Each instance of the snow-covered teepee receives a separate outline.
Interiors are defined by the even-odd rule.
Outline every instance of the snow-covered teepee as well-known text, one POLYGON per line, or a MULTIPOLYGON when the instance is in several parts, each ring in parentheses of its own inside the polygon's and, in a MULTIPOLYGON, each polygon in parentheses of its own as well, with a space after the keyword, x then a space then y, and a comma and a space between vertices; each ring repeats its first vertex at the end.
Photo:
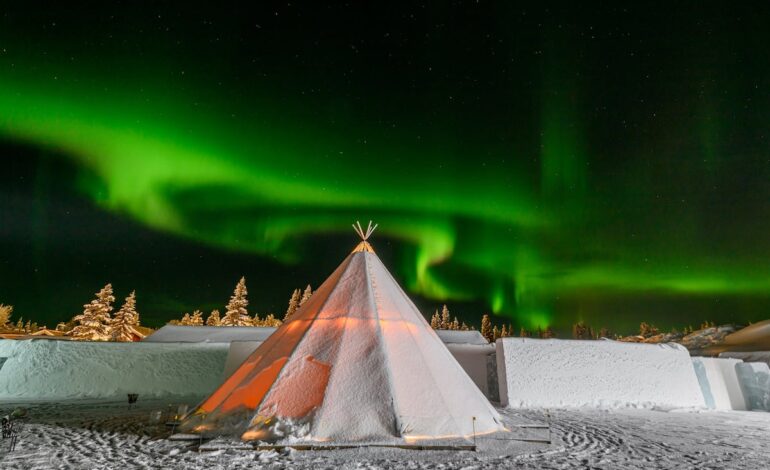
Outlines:
POLYGON ((210 435, 238 433, 243 440, 263 440, 285 436, 309 441, 373 443, 469 436, 473 433, 491 432, 503 429, 498 414, 456 361, 374 252, 367 240, 373 229, 357 230, 363 240, 301 308, 273 334, 211 395, 182 423, 182 430, 210 435))

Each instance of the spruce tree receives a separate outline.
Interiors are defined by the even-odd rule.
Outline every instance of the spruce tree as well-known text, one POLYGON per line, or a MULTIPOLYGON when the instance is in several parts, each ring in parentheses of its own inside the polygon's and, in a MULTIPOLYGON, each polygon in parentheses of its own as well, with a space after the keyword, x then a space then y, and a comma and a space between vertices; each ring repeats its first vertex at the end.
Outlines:
POLYGON ((301 293, 300 289, 295 289, 292 293, 289 301, 288 306, 286 313, 284 317, 284 321, 290 318, 296 311, 299 307, 300 303, 301 293))
POLYGON ((311 297, 313 293, 313 291, 310 285, 308 284, 305 289, 299 304, 299 307, 302 307, 311 297))
POLYGON ((221 321, 221 326, 248 326, 252 324, 252 320, 249 316, 246 308, 248 304, 247 295, 248 294, 245 282, 245 277, 242 277, 238 283, 227 305, 227 309, 225 315, 221 321))
POLYGON ((266 315, 264 319, 262 321, 262 325, 266 327, 277 327, 281 325, 282 321, 274 317, 276 316, 273 313, 266 315))
POLYGON ((520 332, 520 337, 530 337, 531 335, 531 333, 523 327, 521 327, 520 332))
POLYGON ((481 325, 481 329, 480 334, 490 342, 494 342, 494 337, 490 319, 488 315, 484 314, 482 318, 481 325))
POLYGON ((193 326, 203 326, 204 322, 202 315, 203 315, 201 311, 196 309, 192 314, 190 318, 190 324, 193 326))
POLYGON ((442 308, 441 319, 441 329, 451 329, 451 322, 450 313, 445 303, 442 308))
POLYGON ((13 307, 9 305, 0 304, 0 329, 5 329, 9 327, 10 318, 13 310, 13 307))
POLYGON ((78 340, 102 341, 110 339, 109 324, 111 320, 110 313, 113 309, 114 298, 111 284, 108 284, 96 294, 96 298, 89 303, 84 305, 84 310, 82 314, 73 318, 78 324, 72 331, 73 339, 78 340))
POLYGON ((438 312, 438 308, 436 310, 432 317, 431 316, 430 326, 435 330, 437 330, 441 328, 441 320, 438 312))
POLYGON ((219 326, 220 324, 220 313, 218 309, 214 309, 209 316, 206 321, 206 325, 211 326, 219 326))
POLYGON ((24 317, 20 317, 17 322, 15 326, 15 330, 21 332, 23 332, 24 327, 23 318, 24 317))
POLYGON ((497 326, 494 326, 492 331, 493 341, 494 342, 498 339, 500 338, 500 331, 499 331, 497 326))
POLYGON ((111 332, 111 339, 114 341, 126 342, 133 341, 136 333, 136 326, 138 326, 138 315, 135 306, 135 291, 132 291, 126 299, 120 309, 114 316, 111 322, 110 328, 111 332))
POLYGON ((549 325, 545 330, 543 334, 543 338, 546 339, 554 338, 555 337, 553 331, 549 325))
POLYGON ((460 330, 460 325, 459 321, 457 317, 456 316, 450 325, 450 329, 453 330, 460 330))
POLYGON ((510 335, 509 331, 504 324, 499 335, 502 337, 507 337, 510 335))
POLYGON ((191 326, 191 317, 189 313, 184 313, 182 317, 179 321, 179 325, 187 326, 191 326))

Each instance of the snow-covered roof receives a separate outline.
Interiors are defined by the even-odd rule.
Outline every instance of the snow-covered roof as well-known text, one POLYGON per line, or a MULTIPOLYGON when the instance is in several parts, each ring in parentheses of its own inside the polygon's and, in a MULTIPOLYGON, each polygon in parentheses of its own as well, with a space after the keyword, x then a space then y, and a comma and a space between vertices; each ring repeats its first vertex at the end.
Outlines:
POLYGON ((242 327, 236 326, 227 327, 215 326, 194 326, 166 325, 156 331, 142 340, 145 342, 162 342, 166 343, 175 342, 190 342, 229 343, 235 341, 264 341, 277 329, 273 327, 250 327, 246 326, 242 327))
POLYGON ((475 330, 464 331, 460 330, 436 330, 436 332, 441 339, 445 344, 469 344, 486 345, 490 343, 483 337, 479 331, 475 330))

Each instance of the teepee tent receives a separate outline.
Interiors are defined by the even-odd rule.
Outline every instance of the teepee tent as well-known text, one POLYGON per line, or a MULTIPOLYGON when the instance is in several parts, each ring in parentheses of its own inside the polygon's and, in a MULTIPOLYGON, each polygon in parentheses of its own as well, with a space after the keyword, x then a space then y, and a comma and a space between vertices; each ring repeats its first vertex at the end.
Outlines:
POLYGON ((182 430, 210 435, 238 433, 243 440, 262 440, 286 436, 309 441, 356 442, 386 442, 470 436, 474 434, 503 430, 498 414, 452 356, 443 343, 390 274, 366 240, 373 230, 371 224, 365 232, 357 227, 362 241, 300 309, 272 335, 210 396, 182 424, 182 430))

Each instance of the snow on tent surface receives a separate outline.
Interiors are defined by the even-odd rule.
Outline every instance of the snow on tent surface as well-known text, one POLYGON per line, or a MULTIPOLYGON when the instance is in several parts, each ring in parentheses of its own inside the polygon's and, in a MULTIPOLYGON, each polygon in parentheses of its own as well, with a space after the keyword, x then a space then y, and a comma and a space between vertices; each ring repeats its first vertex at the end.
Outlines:
POLYGON ((499 415, 455 360, 367 243, 363 241, 325 281, 307 303, 271 336, 210 396, 182 423, 184 431, 227 434, 238 433, 243 440, 263 439, 278 435, 275 430, 287 423, 301 423, 307 434, 292 436, 310 441, 361 442, 392 442, 396 439, 410 440, 466 436, 503 429, 499 415))

